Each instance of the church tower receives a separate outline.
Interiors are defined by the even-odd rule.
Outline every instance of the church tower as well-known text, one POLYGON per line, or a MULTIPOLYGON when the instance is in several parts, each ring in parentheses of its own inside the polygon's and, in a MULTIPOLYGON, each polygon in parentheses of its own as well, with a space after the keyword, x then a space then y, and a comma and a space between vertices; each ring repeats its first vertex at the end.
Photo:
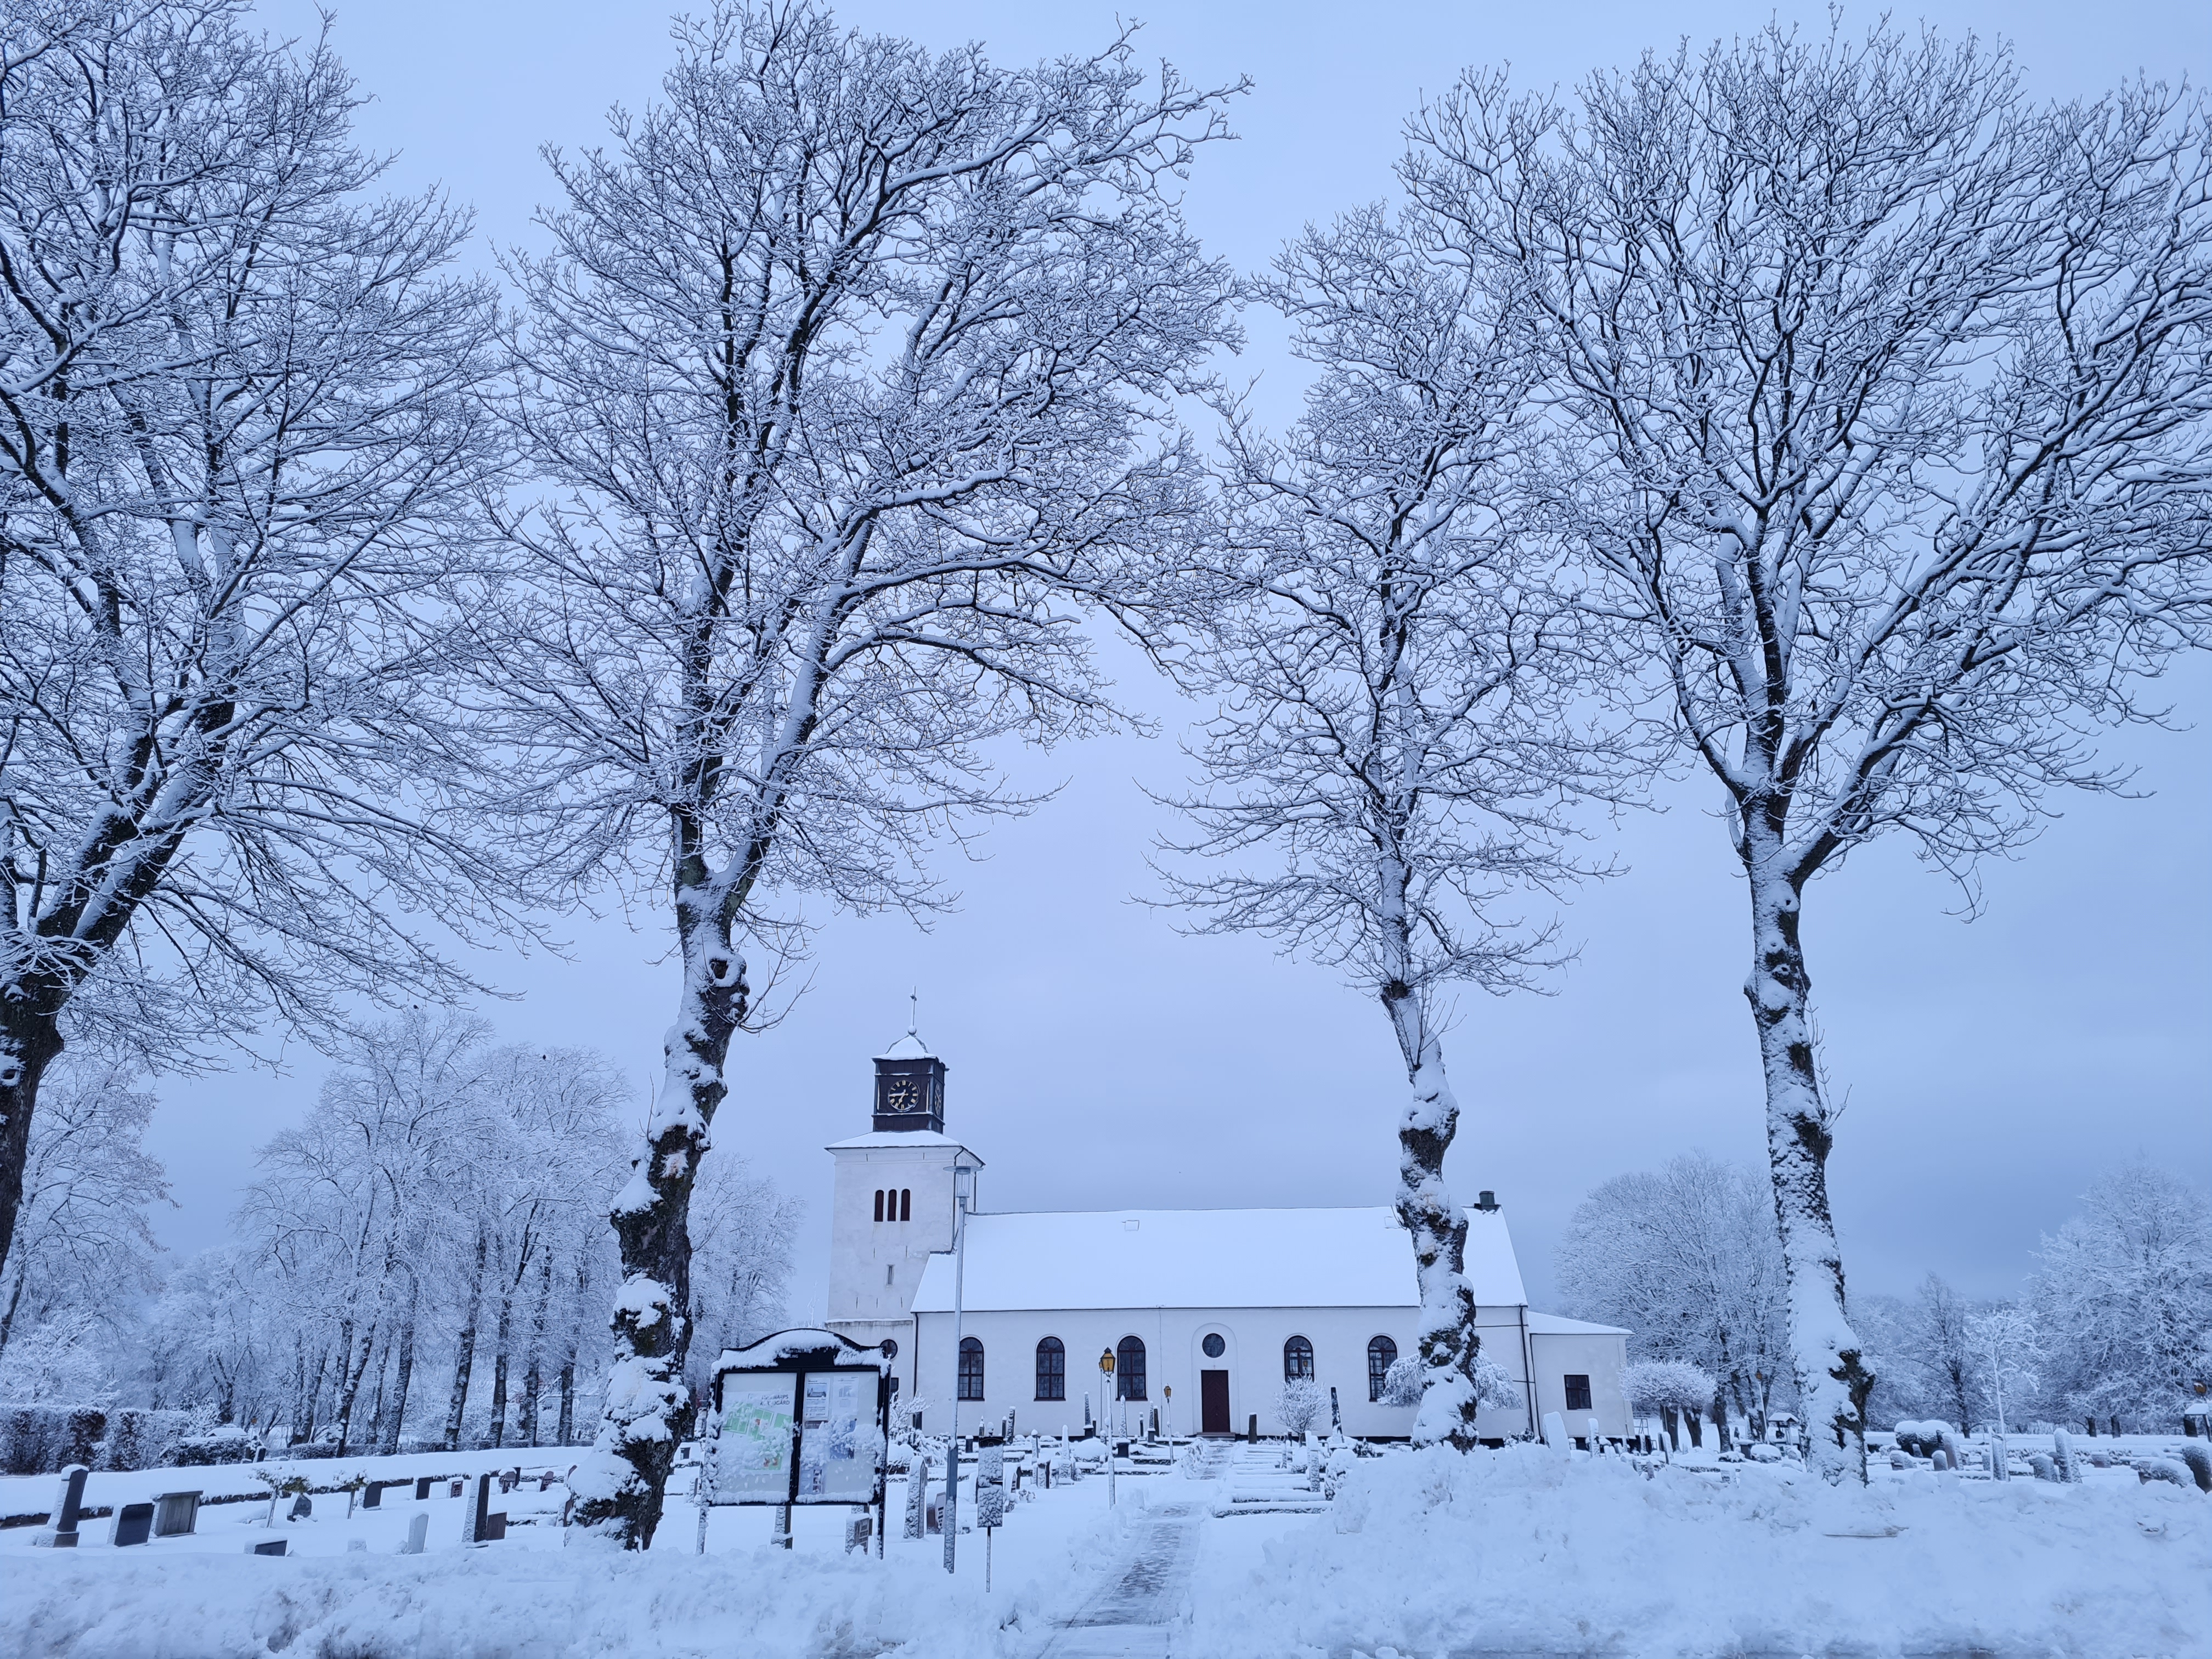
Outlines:
POLYGON ((895 1370, 911 1390, 911 1306, 930 1255, 953 1248, 957 1164, 977 1170, 982 1160, 944 1132, 946 1066, 910 1030, 886 1055, 876 1057, 872 1132, 827 1146, 835 1162, 826 1327, 866 1346, 893 1339, 900 1345, 895 1370))

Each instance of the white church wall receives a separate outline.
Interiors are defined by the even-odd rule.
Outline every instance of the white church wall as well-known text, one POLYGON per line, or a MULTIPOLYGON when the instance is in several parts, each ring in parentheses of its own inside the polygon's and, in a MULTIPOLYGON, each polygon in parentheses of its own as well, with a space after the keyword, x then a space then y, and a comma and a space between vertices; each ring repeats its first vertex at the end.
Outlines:
MULTIPOLYGON (((1284 1432, 1274 1407, 1284 1379, 1285 1345, 1291 1336, 1304 1336, 1314 1347, 1315 1380, 1325 1391, 1334 1386, 1345 1432, 1360 1437, 1399 1437, 1410 1433, 1414 1411, 1369 1401, 1367 1348, 1371 1337, 1388 1335, 1403 1357, 1415 1352, 1413 1308, 1369 1308, 977 1311, 964 1316, 963 1333, 984 1343, 984 1398, 959 1402, 963 1432, 994 1428, 1012 1412, 1018 1431, 1082 1431, 1085 1394, 1095 1413, 1104 1401, 1113 1428, 1135 1430, 1156 1410, 1182 1434, 1200 1428, 1202 1370, 1227 1370, 1230 1429, 1241 1435, 1255 1414, 1262 1435, 1284 1432), (1133 1334, 1146 1345, 1147 1397, 1142 1401, 1110 1400, 1103 1389, 1097 1358, 1133 1334), (1054 1402, 1036 1399, 1036 1347, 1048 1335, 1060 1338, 1066 1354, 1066 1400, 1054 1402), (1223 1355, 1209 1359, 1201 1346, 1209 1332, 1224 1337, 1223 1355)), ((927 1311, 915 1316, 913 1397, 924 1402, 924 1431, 942 1433, 950 1422, 956 1370, 951 1316, 927 1311)), ((1518 1310, 1480 1310, 1484 1348, 1519 1382, 1523 1379, 1518 1310)), ((1484 1435, 1501 1439, 1528 1431, 1526 1407, 1486 1412, 1477 1425, 1484 1435)))
POLYGON ((1626 1335, 1610 1334, 1537 1332, 1531 1334, 1539 1413, 1559 1412, 1571 1435, 1581 1437, 1588 1418, 1595 1414, 1604 1436, 1626 1436, 1634 1428, 1621 1383, 1626 1361, 1626 1335), (1591 1402, 1589 1407, 1569 1409, 1565 1386, 1570 1374, 1590 1378, 1591 1402))

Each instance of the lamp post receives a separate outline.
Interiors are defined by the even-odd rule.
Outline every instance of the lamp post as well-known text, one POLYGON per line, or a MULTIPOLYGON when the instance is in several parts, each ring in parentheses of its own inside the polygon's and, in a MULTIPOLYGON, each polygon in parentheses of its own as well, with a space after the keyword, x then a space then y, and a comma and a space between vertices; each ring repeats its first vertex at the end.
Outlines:
MULTIPOLYGON (((1116 1503, 1115 1479, 1115 1475, 1113 1426, 1109 1412, 1102 1410, 1101 1428, 1106 1450, 1109 1507, 1116 1503)), ((1102 1351, 1099 1364, 1102 1378, 1102 1407, 1112 1399, 1112 1388, 1115 1363, 1113 1351, 1109 1348, 1102 1351)))
POLYGON ((953 1315, 954 1375, 948 1439, 945 1500, 943 1509, 944 1565, 948 1573, 955 1571, 959 1456, 957 1423, 962 1388, 961 1367, 963 1316, 965 1221, 969 1212, 969 1196, 960 1188, 963 1175, 971 1176, 979 1166, 969 1166, 957 1160, 950 1169, 955 1176, 956 1223, 955 1241, 956 1273, 953 1315))

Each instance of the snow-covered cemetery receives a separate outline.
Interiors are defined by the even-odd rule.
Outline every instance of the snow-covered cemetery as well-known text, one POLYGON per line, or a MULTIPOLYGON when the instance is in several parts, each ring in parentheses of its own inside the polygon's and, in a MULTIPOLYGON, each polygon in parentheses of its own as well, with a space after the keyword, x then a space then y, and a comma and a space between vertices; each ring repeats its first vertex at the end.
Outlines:
POLYGON ((1577 9, 1193 0, 1162 16, 1000 0, 0 0, 0 1655, 116 1659, 2212 1659, 2212 21, 2173 0, 2046 9, 1598 0, 1577 9))

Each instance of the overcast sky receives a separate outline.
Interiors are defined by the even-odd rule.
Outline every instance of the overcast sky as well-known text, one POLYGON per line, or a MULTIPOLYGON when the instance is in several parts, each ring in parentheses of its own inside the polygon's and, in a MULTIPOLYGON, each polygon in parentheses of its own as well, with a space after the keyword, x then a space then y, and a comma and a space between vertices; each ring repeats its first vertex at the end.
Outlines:
MULTIPOLYGON (((987 1160, 983 1200, 993 1208, 1388 1203, 1404 1078, 1380 1008, 1253 940, 1190 940, 1132 898, 1153 890, 1144 855, 1165 822, 1138 787, 1176 787, 1188 709, 1133 664, 1121 688, 1165 735, 1100 741, 1024 763, 1024 775, 1066 784, 1034 818, 993 831, 984 861, 951 872, 963 902, 926 934, 901 919, 826 918, 807 991, 781 1026, 735 1045, 716 1138, 807 1201, 793 1317, 818 1317, 827 1243, 828 1141, 866 1128, 871 1056, 905 1028, 908 990, 920 988, 922 1033, 949 1061, 948 1124, 987 1160)), ((1963 924, 1954 891, 1894 844, 1863 854, 1808 894, 1804 933, 1832 1082, 1848 1103, 1830 1173, 1847 1270, 1856 1288, 1905 1291, 1931 1268, 1977 1294, 2008 1292, 2090 1178, 2139 1152, 2212 1179, 2206 939, 2212 673, 2198 663, 2172 683, 2180 732, 2128 732, 2107 750, 2137 765, 2144 799, 2075 800, 2021 860, 1986 872, 1987 913, 1963 924)), ((1583 952, 1546 997, 1463 998, 1446 1055, 1464 1114, 1447 1175, 1465 1199, 1489 1187, 1507 1207, 1535 1296, 1546 1294, 1557 1233, 1592 1184, 1687 1148, 1758 1160, 1762 1110, 1753 1031, 1740 989, 1747 966, 1744 907, 1710 787, 1692 779, 1613 837, 1628 873, 1576 901, 1565 919, 1583 952)), ((1304 224, 1385 192, 1404 115, 1471 64, 1508 64, 1522 84, 1549 85, 1662 48, 1757 27, 1761 4, 1236 6, 1185 3, 1148 20, 1141 45, 1204 83, 1255 78, 1233 116, 1241 141, 1207 151, 1188 191, 1190 220, 1212 248, 1251 270, 1304 224)), ((360 122, 365 143, 399 152, 398 184, 439 182, 477 210, 485 242, 534 244, 529 215, 548 192, 537 145, 597 143, 611 102, 646 103, 670 57, 665 1, 379 0, 338 11, 336 44, 374 102, 360 122)), ((674 1001, 658 917, 568 923, 574 957, 474 963, 518 1000, 486 1009, 510 1038, 600 1048, 646 1088, 674 1001)), ((1945 33, 2007 36, 2040 95, 2093 94, 2132 75, 2212 79, 2212 13, 2200 4, 1935 5, 1923 15, 1945 33)), ((218 1241, 260 1143, 311 1101, 323 1063, 295 1047, 287 1072, 166 1081, 151 1143, 176 1183, 162 1234, 180 1251, 218 1241)), ((945 47, 975 39, 1008 63, 1099 47, 1127 3, 871 3, 841 6, 841 21, 945 47)), ((1285 404, 1298 374, 1263 327, 1243 362, 1285 404)), ((263 14, 278 33, 312 31, 312 6, 270 3, 263 14)))

